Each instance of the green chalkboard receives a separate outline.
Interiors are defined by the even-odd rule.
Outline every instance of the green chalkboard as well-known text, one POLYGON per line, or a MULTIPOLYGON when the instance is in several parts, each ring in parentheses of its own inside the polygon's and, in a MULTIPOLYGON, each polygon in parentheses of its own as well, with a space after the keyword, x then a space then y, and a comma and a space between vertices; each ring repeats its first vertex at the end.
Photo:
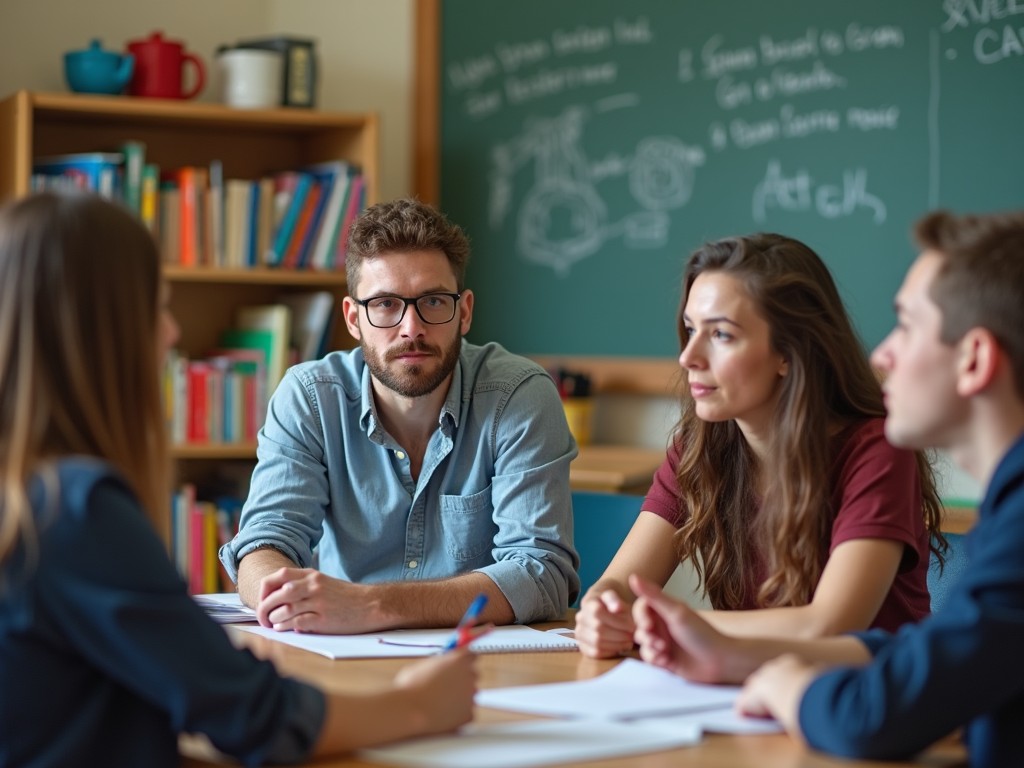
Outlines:
POLYGON ((441 116, 440 203, 451 218, 465 227, 474 245, 468 282, 478 296, 471 340, 495 339, 523 354, 674 356, 679 349, 674 327, 682 268, 687 255, 704 240, 757 231, 774 231, 803 239, 828 262, 866 344, 878 343, 892 323, 891 299, 913 254, 909 225, 927 210, 941 206, 964 212, 1020 207, 1024 198, 1024 4, 997 0, 631 0, 519 0, 515 2, 443 0, 440 29, 441 116))

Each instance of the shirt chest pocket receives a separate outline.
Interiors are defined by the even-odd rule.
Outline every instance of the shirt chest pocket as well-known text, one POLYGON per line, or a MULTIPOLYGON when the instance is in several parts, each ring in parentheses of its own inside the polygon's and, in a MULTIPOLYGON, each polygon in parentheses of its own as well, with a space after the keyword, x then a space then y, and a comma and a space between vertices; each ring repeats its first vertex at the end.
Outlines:
POLYGON ((439 496, 442 533, 448 555, 459 563, 477 559, 489 552, 493 546, 496 529, 492 516, 491 487, 489 484, 484 490, 470 495, 443 495, 439 496))

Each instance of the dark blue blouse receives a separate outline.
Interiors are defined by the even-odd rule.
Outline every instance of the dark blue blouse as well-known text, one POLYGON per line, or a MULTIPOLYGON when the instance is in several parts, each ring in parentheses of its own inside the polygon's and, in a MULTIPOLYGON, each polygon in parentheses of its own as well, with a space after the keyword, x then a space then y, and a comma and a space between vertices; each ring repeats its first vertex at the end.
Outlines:
POLYGON ((24 548, 0 567, 0 766, 170 766, 178 764, 177 735, 182 732, 205 733, 219 749, 249 764, 298 761, 307 755, 322 728, 325 706, 322 694, 310 686, 278 676, 270 664, 232 646, 222 628, 209 619, 193 601, 133 494, 108 465, 87 458, 58 461, 51 483, 37 476, 30 495, 39 528, 36 552, 24 548))

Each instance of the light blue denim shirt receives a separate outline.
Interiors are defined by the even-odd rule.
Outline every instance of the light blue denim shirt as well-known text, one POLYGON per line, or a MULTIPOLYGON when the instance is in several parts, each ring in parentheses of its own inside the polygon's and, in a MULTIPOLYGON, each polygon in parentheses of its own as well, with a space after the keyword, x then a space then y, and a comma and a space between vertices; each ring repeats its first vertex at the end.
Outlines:
POLYGON ((283 552, 301 567, 313 567, 315 547, 321 572, 356 584, 441 579, 472 571, 484 573, 495 582, 512 606, 518 623, 559 619, 579 592, 568 467, 577 452, 554 384, 541 367, 494 344, 476 346, 464 342, 437 428, 430 439, 418 480, 413 480, 407 455, 384 428, 376 414, 369 372, 360 349, 335 353, 290 369, 271 399, 267 420, 258 437, 258 459, 236 537, 220 549, 220 557, 232 579, 237 580, 237 561, 256 548, 269 545, 283 552))

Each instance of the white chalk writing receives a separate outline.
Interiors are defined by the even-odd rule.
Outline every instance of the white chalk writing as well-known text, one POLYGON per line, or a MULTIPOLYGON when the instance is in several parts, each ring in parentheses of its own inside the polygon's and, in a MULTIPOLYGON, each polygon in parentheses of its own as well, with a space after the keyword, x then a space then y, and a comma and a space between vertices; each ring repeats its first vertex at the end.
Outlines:
POLYGON ((752 201, 752 214, 755 221, 764 222, 770 209, 794 213, 815 211, 824 218, 830 219, 851 216, 863 209, 868 209, 875 224, 881 224, 886 220, 887 210, 882 200, 867 190, 868 176, 866 168, 844 169, 840 183, 818 183, 807 170, 802 168, 789 175, 783 173, 781 163, 777 160, 771 160, 768 164, 764 178, 755 188, 752 201))

